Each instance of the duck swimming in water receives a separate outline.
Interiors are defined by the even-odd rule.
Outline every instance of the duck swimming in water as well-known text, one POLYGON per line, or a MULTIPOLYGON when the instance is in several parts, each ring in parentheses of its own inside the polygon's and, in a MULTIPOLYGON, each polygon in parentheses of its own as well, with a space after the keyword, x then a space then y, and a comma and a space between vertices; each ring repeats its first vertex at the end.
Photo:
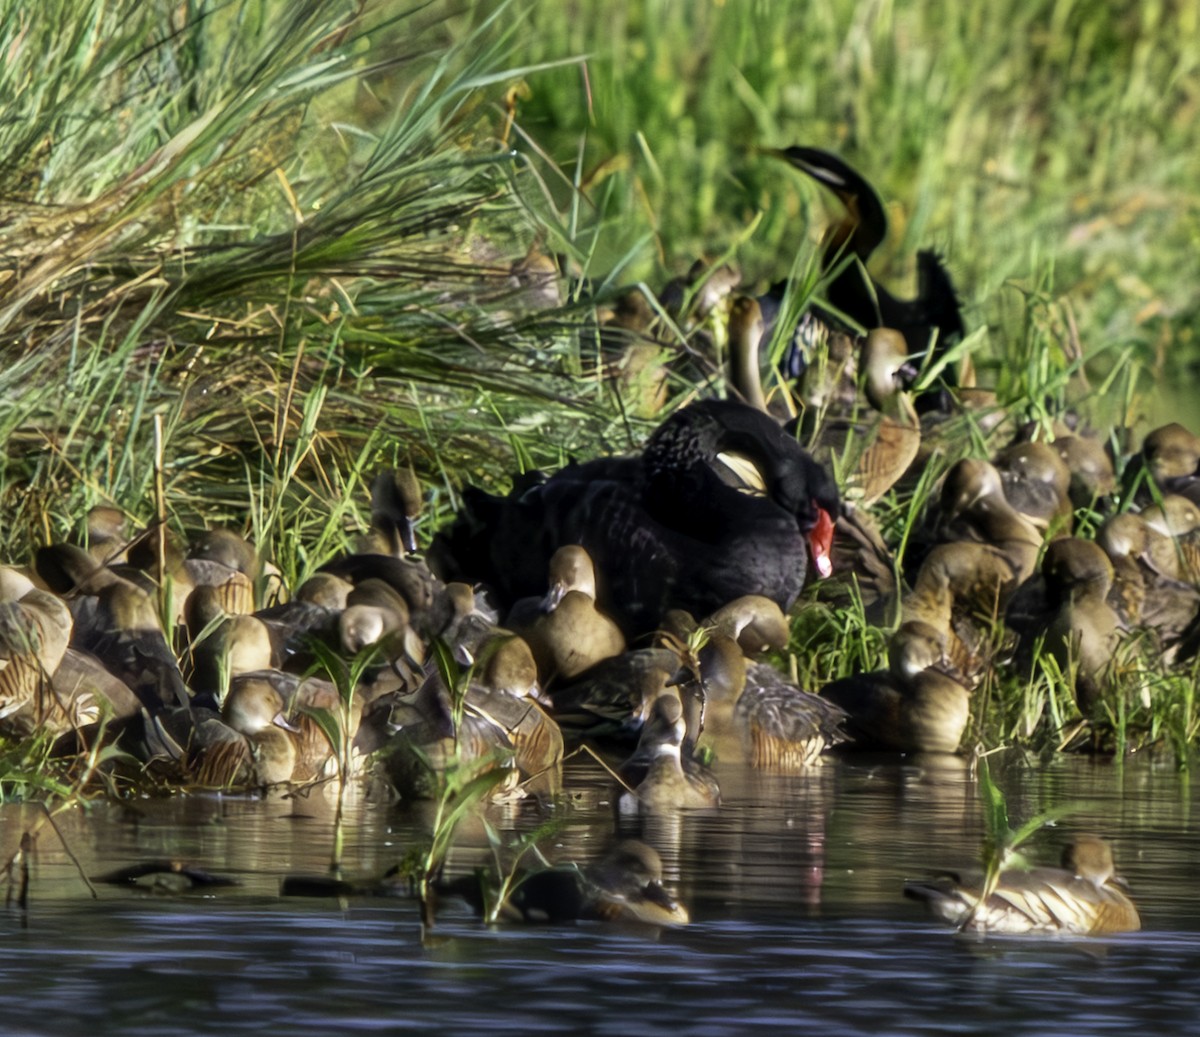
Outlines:
POLYGON ((1049 935, 1100 935, 1139 930, 1140 914, 1115 874, 1111 846, 1098 836, 1079 835, 1066 845, 1062 854, 1062 868, 1034 868, 1027 871, 1009 870, 1002 872, 995 890, 982 902, 983 876, 950 872, 927 881, 905 883, 905 896, 925 903, 933 915, 960 928, 978 933, 1049 935))
POLYGON ((743 594, 762 594, 786 609, 794 602, 808 576, 810 556, 819 574, 829 575, 828 549, 840 497, 831 476, 768 416, 741 402, 705 400, 676 411, 651 436, 640 455, 572 464, 551 476, 526 478, 505 498, 472 488, 464 492, 464 508, 453 525, 437 535, 430 557, 446 579, 482 580, 494 589, 503 605, 543 592, 550 558, 562 545, 580 544, 596 564, 598 604, 632 636, 652 631, 667 608, 678 607, 703 616, 743 594))

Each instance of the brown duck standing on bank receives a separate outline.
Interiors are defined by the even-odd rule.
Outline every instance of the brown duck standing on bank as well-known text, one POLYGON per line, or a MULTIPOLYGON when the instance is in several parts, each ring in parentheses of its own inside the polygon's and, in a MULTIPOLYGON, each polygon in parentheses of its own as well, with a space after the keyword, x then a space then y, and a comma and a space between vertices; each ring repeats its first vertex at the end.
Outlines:
POLYGON ((1050 654, 1063 674, 1072 677, 1076 701, 1084 717, 1092 715, 1113 678, 1114 655, 1121 640, 1122 630, 1120 619, 1106 600, 1113 583, 1113 567, 1103 550, 1093 542, 1072 538, 1065 538, 1050 543, 1041 566, 1049 594, 1058 606, 1045 631, 1044 650, 1050 654))
POLYGON ((743 653, 756 654, 786 646, 789 630, 781 611, 776 604, 759 596, 745 596, 718 610, 702 625, 709 630, 708 643, 698 652, 697 667, 704 696, 703 724, 706 742, 714 747, 719 759, 746 761, 751 767, 797 773, 815 765, 826 748, 844 739, 842 710, 791 683, 772 665, 747 659, 743 653))
POLYGON ((543 612, 524 634, 537 661, 539 674, 543 685, 556 678, 570 681, 604 660, 620 654, 625 650, 625 638, 616 622, 596 606, 597 578, 592 559, 584 548, 578 545, 565 545, 551 557, 549 568, 550 589, 543 603, 543 612))
POLYGON ((843 709, 848 717, 846 725, 856 748, 893 750, 904 752, 957 752, 969 719, 970 697, 967 687, 942 669, 945 664, 942 634, 928 624, 910 621, 901 625, 889 642, 889 669, 848 677, 830 683, 820 694, 843 709))
POLYGON ((58 734, 97 720, 99 704, 90 697, 79 696, 63 701, 55 693, 52 679, 65 657, 72 633, 72 616, 65 603, 52 593, 38 588, 21 574, 7 567, 0 572, 0 731, 21 738, 40 729, 58 734))
POLYGON ((917 457, 921 439, 920 422, 906 388, 906 382, 912 376, 903 336, 891 328, 874 328, 865 338, 859 363, 867 408, 855 407, 854 412, 845 416, 831 416, 817 429, 813 450, 818 460, 830 459, 841 476, 841 485, 847 498, 865 506, 873 504, 898 482, 917 457))
POLYGON ((1097 936, 1140 930, 1140 915, 1115 872, 1110 845, 1099 837, 1082 835, 1074 837, 1064 848, 1061 868, 1034 868, 1027 871, 1009 870, 1002 872, 994 892, 982 903, 983 875, 949 872, 929 880, 905 882, 905 896, 923 903, 938 918, 963 930, 984 934, 1076 935, 1097 936))

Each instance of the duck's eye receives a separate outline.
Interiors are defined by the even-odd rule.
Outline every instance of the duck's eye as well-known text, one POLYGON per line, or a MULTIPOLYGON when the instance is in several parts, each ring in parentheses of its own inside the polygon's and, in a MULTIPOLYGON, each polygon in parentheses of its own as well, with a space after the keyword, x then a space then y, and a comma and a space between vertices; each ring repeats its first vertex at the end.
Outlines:
POLYGON ((723 467, 717 472, 725 482, 739 491, 753 496, 764 496, 768 493, 765 480, 761 471, 751 458, 743 454, 730 451, 718 453, 717 459, 723 467))

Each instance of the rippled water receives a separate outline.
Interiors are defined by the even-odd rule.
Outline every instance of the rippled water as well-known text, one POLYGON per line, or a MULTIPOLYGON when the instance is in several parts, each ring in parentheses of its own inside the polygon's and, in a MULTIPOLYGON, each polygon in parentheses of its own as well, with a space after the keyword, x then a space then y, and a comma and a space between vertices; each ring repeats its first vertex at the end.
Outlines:
MULTIPOLYGON (((899 894, 904 878, 975 859, 982 829, 976 790, 959 760, 830 760, 813 775, 791 778, 721 770, 725 804, 718 813, 619 822, 620 832, 642 835, 664 855, 669 883, 692 910, 693 926, 664 932, 601 926, 483 928, 463 908, 448 904, 432 937, 423 945, 416 906, 405 898, 337 902, 278 897, 282 874, 322 872, 328 861, 333 809, 319 794, 305 800, 192 798, 102 806, 60 818, 62 833, 85 874, 93 875, 141 860, 174 857, 239 880, 235 887, 167 894, 98 885, 93 899, 55 833, 43 828, 38 840, 28 913, 0 915, 0 1018, 4 1034, 313 1033, 450 1029, 457 1031, 723 1034, 802 1025, 829 1034, 1011 1033, 1016 1034, 1195 1033, 1200 1002, 1200 916, 1191 864, 1200 858, 1191 784, 1167 762, 1138 757, 1123 765, 1066 757, 1039 768, 1010 756, 992 762, 1014 823, 1059 803, 1080 802, 1082 811, 1034 839, 1033 856, 1052 862, 1066 831, 1092 830, 1110 837, 1142 912, 1144 931, 1105 940, 978 940, 956 937, 899 894)), ((363 796, 355 804, 345 866, 351 874, 374 876, 395 862, 422 832, 422 814, 363 796)), ((599 853, 617 827, 603 771, 576 760, 569 785, 578 794, 546 848, 559 859, 587 861, 599 853)), ((463 829, 453 863, 461 871, 486 858, 486 841, 478 827, 463 829)), ((8 806, 0 814, 6 856, 37 813, 8 806)), ((530 804, 493 820, 519 830, 543 820, 530 804)))

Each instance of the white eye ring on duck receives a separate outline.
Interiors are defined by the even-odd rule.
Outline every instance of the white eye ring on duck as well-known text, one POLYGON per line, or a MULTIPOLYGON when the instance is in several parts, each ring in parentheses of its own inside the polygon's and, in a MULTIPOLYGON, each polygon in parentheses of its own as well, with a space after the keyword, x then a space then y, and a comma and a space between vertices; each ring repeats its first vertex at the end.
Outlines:
POLYGON ((767 496, 767 489, 765 479, 761 471, 754 461, 745 455, 734 451, 718 452, 716 459, 721 462, 737 482, 731 483, 738 491, 754 496, 767 496))

